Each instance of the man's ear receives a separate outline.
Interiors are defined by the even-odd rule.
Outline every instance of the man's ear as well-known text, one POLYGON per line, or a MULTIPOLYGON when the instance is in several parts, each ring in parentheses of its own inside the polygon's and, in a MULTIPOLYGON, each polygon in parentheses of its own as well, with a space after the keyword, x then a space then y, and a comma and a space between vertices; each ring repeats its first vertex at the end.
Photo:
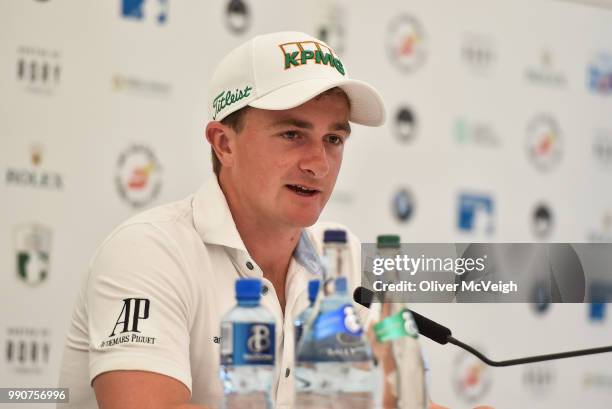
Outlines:
POLYGON ((205 135, 221 164, 225 167, 232 167, 234 160, 233 149, 232 149, 235 132, 229 127, 218 121, 212 121, 207 124, 205 135))

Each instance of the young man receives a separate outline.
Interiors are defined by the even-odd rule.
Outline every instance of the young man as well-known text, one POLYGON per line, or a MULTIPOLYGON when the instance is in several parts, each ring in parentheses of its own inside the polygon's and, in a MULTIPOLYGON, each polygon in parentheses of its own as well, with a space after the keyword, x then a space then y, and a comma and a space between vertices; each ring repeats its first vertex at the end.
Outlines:
MULTIPOLYGON (((60 385, 69 388, 72 408, 135 409, 217 408, 223 396, 219 379, 219 330, 221 317, 234 305, 234 281, 240 277, 260 277, 264 284, 262 303, 277 316, 277 377, 272 393, 277 408, 291 408, 293 397, 293 347, 292 318, 306 306, 307 280, 321 276, 319 257, 323 230, 331 225, 314 225, 332 192, 342 162, 343 150, 351 132, 350 122, 373 126, 382 125, 385 115, 382 99, 370 85, 350 79, 341 59, 325 43, 300 32, 284 32, 255 37, 226 56, 218 66, 212 81, 210 97, 211 120, 206 129, 206 138, 211 144, 216 177, 206 183, 198 192, 184 200, 149 210, 120 225, 102 244, 92 260, 74 312, 63 361, 60 385)), ((359 282, 359 242, 350 234, 349 245, 355 267, 354 285, 359 282)))

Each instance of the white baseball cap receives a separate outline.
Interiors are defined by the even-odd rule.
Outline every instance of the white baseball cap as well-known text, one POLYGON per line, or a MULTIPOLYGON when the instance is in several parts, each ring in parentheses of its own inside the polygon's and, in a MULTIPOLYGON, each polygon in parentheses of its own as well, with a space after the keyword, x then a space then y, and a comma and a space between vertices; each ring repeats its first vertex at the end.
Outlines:
POLYGON ((355 123, 371 126, 381 126, 385 120, 385 111, 382 97, 373 87, 362 81, 350 79, 346 68, 333 50, 323 42, 302 32, 278 32, 255 37, 235 49, 222 59, 217 67, 210 84, 209 107, 211 119, 219 121, 228 115, 246 106, 269 110, 283 110, 298 106, 329 89, 339 87, 347 94, 351 106, 349 120, 355 123))

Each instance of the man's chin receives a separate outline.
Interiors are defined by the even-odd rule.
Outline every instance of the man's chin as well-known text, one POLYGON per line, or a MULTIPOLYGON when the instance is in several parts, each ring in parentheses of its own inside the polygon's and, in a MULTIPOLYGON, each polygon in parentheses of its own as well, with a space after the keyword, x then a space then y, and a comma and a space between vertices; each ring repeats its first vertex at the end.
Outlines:
POLYGON ((320 212, 299 212, 301 213, 288 215, 287 219, 287 223, 294 227, 306 228, 311 226, 315 224, 319 218, 320 212))

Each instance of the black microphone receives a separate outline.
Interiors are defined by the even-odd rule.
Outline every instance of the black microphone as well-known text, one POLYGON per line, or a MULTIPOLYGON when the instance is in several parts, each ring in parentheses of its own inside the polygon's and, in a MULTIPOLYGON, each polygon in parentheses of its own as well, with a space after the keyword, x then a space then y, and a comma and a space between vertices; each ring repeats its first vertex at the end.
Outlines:
MULTIPOLYGON (((412 310, 410 310, 413 316, 416 325, 420 334, 438 343, 443 345, 449 342, 449 338, 452 334, 450 329, 431 320, 419 314, 412 310)), ((354 292, 353 297, 356 302, 369 309, 374 297, 374 292, 364 287, 357 287, 354 292)))
MULTIPOLYGON (((490 359, 472 347, 454 338, 450 329, 427 318, 419 314, 411 310, 414 320, 420 334, 442 345, 449 343, 453 344, 471 353, 490 366, 501 367, 559 359, 580 356, 609 352, 612 352, 612 346, 608 346, 602 347, 551 354, 541 355, 515 359, 502 361, 495 361, 490 359)), ((364 287, 357 287, 354 292, 353 297, 356 302, 365 307, 369 308, 374 298, 374 292, 364 287)))

